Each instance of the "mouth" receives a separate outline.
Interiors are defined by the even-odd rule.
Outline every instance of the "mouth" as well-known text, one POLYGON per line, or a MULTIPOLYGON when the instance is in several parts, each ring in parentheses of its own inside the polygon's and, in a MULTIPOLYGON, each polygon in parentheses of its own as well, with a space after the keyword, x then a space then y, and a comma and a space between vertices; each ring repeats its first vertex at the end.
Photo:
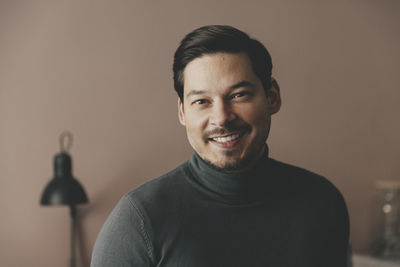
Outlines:
POLYGON ((237 144, 239 143, 244 133, 236 133, 232 134, 223 136, 217 136, 209 138, 208 139, 210 142, 220 147, 225 148, 232 148, 237 144))
POLYGON ((209 138, 211 140, 217 142, 223 143, 236 140, 240 138, 240 134, 238 133, 234 134, 233 134, 221 137, 217 137, 209 138))

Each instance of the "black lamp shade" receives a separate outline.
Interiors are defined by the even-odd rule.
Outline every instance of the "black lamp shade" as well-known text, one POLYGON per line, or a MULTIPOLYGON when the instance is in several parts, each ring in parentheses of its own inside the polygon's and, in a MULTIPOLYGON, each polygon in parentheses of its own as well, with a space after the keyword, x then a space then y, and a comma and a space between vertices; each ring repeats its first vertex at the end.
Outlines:
POLYGON ((49 182, 44 191, 42 195, 41 201, 41 205, 73 205, 87 203, 88 201, 85 191, 81 185, 72 175, 71 166, 71 158, 67 152, 61 152, 55 156, 54 161, 54 171, 55 175, 53 179, 49 182))

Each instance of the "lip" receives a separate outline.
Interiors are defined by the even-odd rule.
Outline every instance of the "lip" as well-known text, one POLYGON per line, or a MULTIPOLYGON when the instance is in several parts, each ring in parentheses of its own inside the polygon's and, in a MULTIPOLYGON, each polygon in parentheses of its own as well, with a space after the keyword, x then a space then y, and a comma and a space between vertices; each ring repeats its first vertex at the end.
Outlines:
POLYGON ((220 148, 229 149, 233 148, 239 143, 240 143, 245 133, 243 132, 239 133, 239 132, 235 133, 231 133, 223 135, 215 136, 208 138, 208 141, 212 144, 220 148), (239 137, 236 139, 230 141, 220 142, 219 142, 213 139, 217 138, 221 138, 233 135, 236 135, 234 134, 239 134, 239 137))

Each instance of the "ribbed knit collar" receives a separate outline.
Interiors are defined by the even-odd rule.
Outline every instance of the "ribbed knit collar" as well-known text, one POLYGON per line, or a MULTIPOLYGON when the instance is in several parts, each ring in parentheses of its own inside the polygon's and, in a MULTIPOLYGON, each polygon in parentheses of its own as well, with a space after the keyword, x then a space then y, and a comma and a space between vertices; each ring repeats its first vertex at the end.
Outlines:
POLYGON ((266 191, 266 187, 268 186, 268 179, 270 168, 270 161, 268 157, 268 147, 265 153, 251 169, 246 171, 230 173, 219 170, 207 163, 196 153, 193 156, 189 161, 189 167, 194 179, 207 192, 225 202, 238 204, 252 202, 262 198, 266 191))

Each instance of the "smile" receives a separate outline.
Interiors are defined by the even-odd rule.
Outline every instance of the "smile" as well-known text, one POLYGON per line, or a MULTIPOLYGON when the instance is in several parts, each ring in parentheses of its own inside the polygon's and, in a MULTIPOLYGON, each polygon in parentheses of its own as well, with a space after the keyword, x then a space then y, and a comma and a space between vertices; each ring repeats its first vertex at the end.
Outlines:
POLYGON ((232 134, 224 136, 220 136, 208 138, 209 142, 214 145, 220 148, 225 149, 232 149, 238 145, 241 141, 243 136, 245 133, 236 133, 232 134))
POLYGON ((232 135, 221 137, 216 137, 210 139, 212 140, 220 143, 224 143, 236 140, 240 138, 240 134, 232 134, 232 135))

